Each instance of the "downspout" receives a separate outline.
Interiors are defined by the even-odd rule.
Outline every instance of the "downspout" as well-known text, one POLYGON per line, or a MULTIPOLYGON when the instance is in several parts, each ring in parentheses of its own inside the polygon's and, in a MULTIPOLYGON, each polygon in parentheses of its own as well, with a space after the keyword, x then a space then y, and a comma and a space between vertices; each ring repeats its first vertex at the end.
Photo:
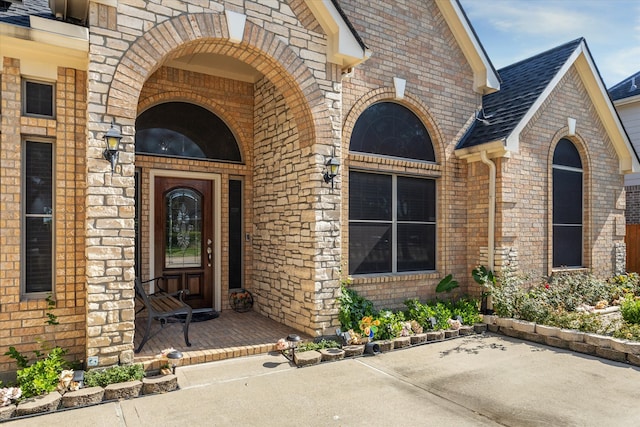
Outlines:
POLYGON ((487 157, 487 152, 483 150, 480 154, 481 161, 489 167, 489 195, 488 218, 488 268, 492 271, 494 270, 495 238, 495 223, 496 201, 496 166, 494 162, 487 157))

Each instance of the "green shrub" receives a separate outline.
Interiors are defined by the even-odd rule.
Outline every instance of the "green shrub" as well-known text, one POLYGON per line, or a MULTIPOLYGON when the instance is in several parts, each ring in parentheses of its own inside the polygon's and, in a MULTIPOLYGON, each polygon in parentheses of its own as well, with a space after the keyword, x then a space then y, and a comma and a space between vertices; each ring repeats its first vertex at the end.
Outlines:
POLYGON ((132 364, 130 365, 120 365, 100 370, 91 370, 86 373, 84 379, 84 383, 86 387, 92 387, 96 386, 105 387, 112 384, 136 380, 140 380, 145 377, 144 367, 140 364, 132 364))
POLYGON ((296 349, 296 351, 301 352, 316 350, 326 349, 333 348, 341 348, 341 345, 337 342, 333 340, 327 340, 323 339, 318 342, 304 342, 299 345, 296 349))
MULTIPOLYGON (((63 357, 67 352, 59 347, 54 347, 44 359, 37 360, 31 365, 17 371, 17 381, 18 385, 22 391, 22 396, 25 398, 33 397, 48 393, 56 389, 59 382, 59 376, 62 370, 69 366, 63 357)), ((9 349, 15 352, 15 348, 12 347, 9 349)))
POLYGON ((640 324, 640 300, 638 300, 633 297, 627 297, 622 301, 620 309, 623 319, 627 322, 631 324, 640 324))
POLYGON ((462 323, 466 325, 472 325, 481 321, 479 313, 479 301, 472 299, 464 298, 459 300, 452 303, 451 308, 452 317, 460 316, 462 319, 462 323))
POLYGON ((389 310, 383 310, 379 312, 377 319, 380 321, 380 325, 373 339, 387 340, 396 338, 400 336, 403 328, 402 323, 405 320, 403 311, 395 313, 389 310))
POLYGON ((360 322, 363 317, 375 315, 375 311, 372 302, 365 298, 357 294, 357 292, 342 285, 341 290, 341 294, 337 299, 339 303, 339 320, 344 331, 352 329, 357 332, 361 332, 359 325, 360 322))

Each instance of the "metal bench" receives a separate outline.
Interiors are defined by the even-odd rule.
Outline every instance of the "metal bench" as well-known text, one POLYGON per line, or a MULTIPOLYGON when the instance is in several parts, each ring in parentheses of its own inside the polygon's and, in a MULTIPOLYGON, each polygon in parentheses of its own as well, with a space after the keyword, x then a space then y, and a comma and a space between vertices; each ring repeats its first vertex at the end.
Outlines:
POLYGON ((135 280, 135 288, 136 296, 143 305, 136 313, 137 314, 147 309, 147 319, 145 332, 142 341, 134 353, 139 353, 147 341, 163 329, 170 319, 182 315, 186 316, 183 322, 183 329, 185 342, 187 346, 191 346, 188 336, 188 331, 192 316, 192 308, 184 301, 183 296, 188 293, 188 290, 182 290, 175 293, 167 293, 159 284, 165 277, 157 277, 146 281, 140 281, 137 277, 135 280), (152 334, 150 333, 153 320, 159 320, 161 329, 152 334), (154 281, 154 292, 147 295, 144 285, 154 281))

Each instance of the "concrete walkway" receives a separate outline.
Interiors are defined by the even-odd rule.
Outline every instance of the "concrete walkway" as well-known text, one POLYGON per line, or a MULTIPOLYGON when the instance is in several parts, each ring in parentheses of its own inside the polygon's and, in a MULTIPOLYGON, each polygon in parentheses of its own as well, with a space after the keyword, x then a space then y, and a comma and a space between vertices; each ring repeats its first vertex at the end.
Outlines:
POLYGON ((179 391, 8 422, 4 426, 205 426, 482 426, 616 426, 639 425, 640 369, 635 367, 501 336, 488 334, 461 338, 383 354, 295 369, 279 354, 262 355, 178 368, 179 391))

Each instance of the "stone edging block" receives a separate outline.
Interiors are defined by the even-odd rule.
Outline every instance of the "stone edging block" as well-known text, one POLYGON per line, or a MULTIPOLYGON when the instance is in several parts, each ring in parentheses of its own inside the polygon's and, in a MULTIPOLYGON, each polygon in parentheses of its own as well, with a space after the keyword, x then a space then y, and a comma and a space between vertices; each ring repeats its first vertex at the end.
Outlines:
POLYGON ((107 400, 113 400, 128 399, 138 397, 142 388, 143 383, 139 380, 126 382, 113 384, 111 384, 105 387, 104 392, 105 390, 104 399, 107 400))
POLYGON ((28 399, 19 403, 15 412, 14 416, 18 417, 22 416, 55 411, 58 407, 62 397, 57 391, 55 391, 44 395, 28 399))
POLYGON ((62 397, 61 405, 63 408, 67 408, 90 405, 100 403, 104 396, 104 389, 101 387, 90 387, 86 388, 83 388, 65 393, 62 397))
POLYGON ((621 339, 573 330, 541 325, 516 319, 498 317, 491 315, 484 315, 483 320, 489 331, 500 333, 504 335, 577 352, 591 355, 614 361, 640 366, 640 342, 621 339))

